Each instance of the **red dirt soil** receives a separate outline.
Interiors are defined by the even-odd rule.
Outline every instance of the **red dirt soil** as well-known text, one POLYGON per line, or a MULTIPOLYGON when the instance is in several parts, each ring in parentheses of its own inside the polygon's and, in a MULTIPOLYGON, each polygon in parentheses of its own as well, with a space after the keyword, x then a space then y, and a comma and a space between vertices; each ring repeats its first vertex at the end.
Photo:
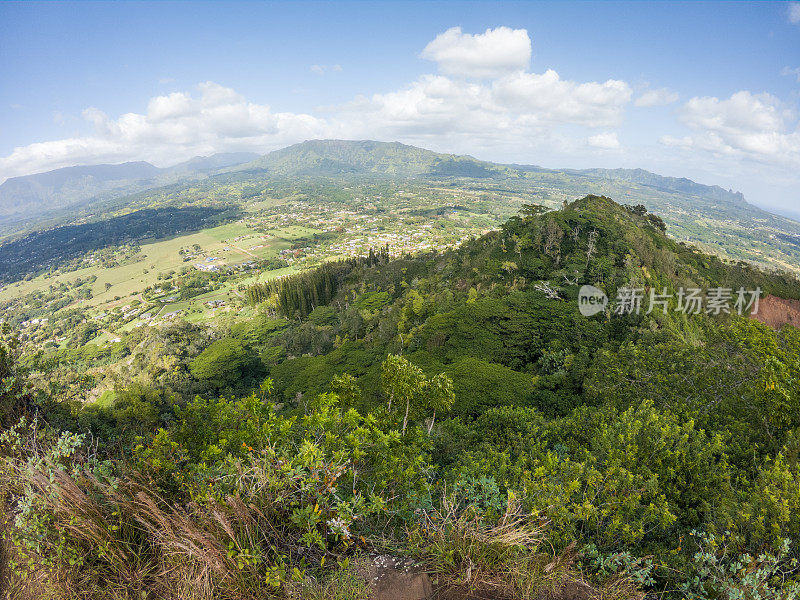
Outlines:
POLYGON ((769 295, 759 301, 758 313, 749 315, 750 317, 775 329, 779 329, 785 325, 789 325, 800 328, 800 301, 782 298, 775 296, 769 295))

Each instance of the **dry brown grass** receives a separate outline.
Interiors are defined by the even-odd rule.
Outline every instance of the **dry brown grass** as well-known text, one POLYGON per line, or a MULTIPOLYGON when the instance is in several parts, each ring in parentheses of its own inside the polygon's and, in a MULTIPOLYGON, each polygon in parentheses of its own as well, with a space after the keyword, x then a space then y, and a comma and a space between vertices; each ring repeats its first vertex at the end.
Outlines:
POLYGON ((571 590, 578 590, 582 597, 613 600, 641 600, 643 594, 627 580, 613 581, 599 591, 586 585, 575 565, 577 553, 574 543, 556 554, 546 542, 546 523, 522 511, 519 503, 514 498, 510 499, 505 514, 494 524, 485 524, 475 512, 460 510, 453 501, 445 497, 442 502, 442 508, 422 515, 422 526, 408 531, 408 535, 419 556, 445 587, 460 590, 469 598, 469 593, 495 598, 512 598, 516 600, 561 599, 571 590))
POLYGON ((7 515, 4 506, 4 502, 0 498, 0 598, 5 598, 8 587, 10 573, 9 572, 9 554, 11 550, 9 542, 7 538, 7 515))
POLYGON ((20 468, 15 474, 17 486, 24 487, 41 502, 44 512, 52 517, 53 534, 40 553, 26 551, 30 567, 22 570, 27 581, 23 584, 19 576, 15 578, 16 598, 43 597, 42 586, 46 582, 55 598, 89 598, 189 600, 220 599, 245 600, 271 597, 277 590, 266 582, 264 572, 277 555, 278 559, 289 543, 284 528, 273 523, 263 508, 235 496, 184 505, 170 504, 132 476, 114 485, 90 477, 76 478, 54 467, 50 472, 20 468), (58 541, 69 540, 70 555, 59 554, 58 541))

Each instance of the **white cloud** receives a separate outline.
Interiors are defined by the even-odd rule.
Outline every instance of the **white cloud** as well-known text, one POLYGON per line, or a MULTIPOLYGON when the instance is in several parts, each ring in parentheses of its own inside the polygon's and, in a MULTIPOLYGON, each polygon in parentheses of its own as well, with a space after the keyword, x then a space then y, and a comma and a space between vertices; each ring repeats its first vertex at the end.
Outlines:
POLYGON ((446 75, 482 78, 494 78, 518 70, 526 69, 531 59, 531 40, 526 30, 503 27, 488 29, 482 34, 464 34, 460 27, 454 27, 438 35, 422 50, 421 57, 436 62, 440 71, 446 75))
POLYGON ((233 90, 207 81, 199 86, 200 96, 183 93, 175 93, 150 99, 145 113, 127 113, 113 119, 97 108, 90 107, 83 111, 83 118, 94 126, 91 135, 37 143, 15 148, 9 156, 0 158, 0 178, 48 170, 70 165, 135 160, 149 160, 159 164, 172 164, 199 154, 241 150, 270 150, 304 139, 329 136, 333 132, 325 121, 307 114, 273 113, 268 105, 250 103, 233 90))
POLYGON ((661 89, 648 90, 641 94, 636 100, 634 104, 638 107, 647 107, 662 106, 674 103, 679 99, 679 95, 666 88, 659 88, 661 89))
POLYGON ((621 146, 620 145, 616 132, 606 132, 591 136, 587 140, 588 145, 595 148, 608 150, 617 149, 621 146))
POLYGON ((788 16, 789 22, 795 24, 800 22, 800 2, 788 2, 788 16))
MULTIPOLYGON (((72 165, 145 160, 164 166, 201 154, 244 150, 264 152, 307 139, 322 138, 397 140, 442 151, 469 153, 510 162, 544 162, 550 166, 640 166, 719 183, 782 181, 784 188, 795 193, 800 163, 800 131, 795 113, 773 96, 742 91, 727 98, 693 97, 681 107, 677 115, 688 131, 672 131, 653 146, 641 141, 645 134, 626 136, 624 148, 617 137, 634 92, 625 80, 575 81, 564 79, 553 69, 530 72, 531 40, 526 30, 502 27, 477 34, 464 33, 457 27, 441 33, 423 49, 422 56, 437 63, 439 73, 423 75, 388 92, 356 97, 346 104, 322 108, 311 114, 273 112, 269 105, 250 101, 231 89, 209 81, 193 89, 158 95, 135 112, 109 116, 99 107, 88 107, 81 116, 91 133, 14 148, 9 156, 0 157, 0 179, 72 165)), ((645 89, 635 100, 636 107, 662 106, 678 101, 678 94, 665 88, 645 89)), ((314 73, 325 75, 342 70, 340 65, 319 64, 308 67, 314 73)), ((54 118, 72 126, 78 115, 65 114, 54 118)), ((800 69, 785 67, 781 74, 800 78, 800 69)), ((789 9, 800 11, 800 1, 789 9)))
POLYGON ((592 82, 586 83, 579 83, 561 79, 555 70, 548 70, 542 74, 518 72, 496 80, 492 85, 492 95, 498 104, 510 110, 515 110, 531 119, 544 123, 551 122, 580 124, 591 127, 601 127, 617 125, 621 122, 624 107, 630 100, 632 92, 630 87, 625 81, 609 80, 603 83, 592 82))
POLYGON ((310 67, 311 71, 317 74, 321 75, 327 72, 341 72, 342 68, 340 64, 329 65, 325 65, 315 64, 310 67))
POLYGON ((556 134, 564 126, 596 128, 615 126, 621 122, 625 106, 630 100, 631 90, 627 83, 613 80, 602 83, 579 83, 561 79, 555 71, 549 70, 545 74, 515 73, 494 80, 488 84, 440 75, 425 75, 405 88, 394 92, 358 98, 339 111, 337 118, 343 129, 353 136, 414 140, 425 144, 429 140, 447 141, 452 148, 467 140, 487 146, 514 144, 528 146, 545 141, 559 145, 556 134))
POLYGON ((660 140, 666 145, 705 150, 716 155, 746 158, 774 164, 800 167, 800 127, 793 112, 784 106, 779 99, 767 93, 753 94, 748 91, 741 91, 733 94, 730 98, 721 100, 715 97, 694 97, 685 104, 679 117, 691 129, 695 131, 695 135, 682 138, 666 136, 660 140))
POLYGON ((791 76, 796 78, 800 84, 800 67, 795 68, 791 68, 787 66, 781 70, 781 75, 786 76, 791 76))
MULTIPOLYGON (((130 112, 115 118, 92 106, 83 111, 83 118, 94 127, 91 135, 38 143, 16 148, 9 156, 0 159, 0 178, 74 165, 145 159, 160 164, 171 164, 198 154, 240 150, 266 151, 306 139, 323 137, 396 139, 429 146, 472 151, 476 148, 547 146, 563 153, 586 150, 587 145, 608 149, 620 145, 613 131, 592 136, 588 143, 585 129, 618 127, 633 93, 626 81, 579 82, 562 79, 552 68, 540 74, 523 71, 530 59, 530 41, 526 31, 502 27, 476 35, 464 34, 457 27, 439 35, 422 52, 437 61, 443 74, 422 76, 407 86, 391 92, 358 97, 346 104, 327 108, 325 118, 309 114, 273 113, 268 105, 252 103, 233 90, 212 82, 201 83, 195 93, 177 91, 152 98, 142 113, 130 112), (460 75, 491 75, 491 80, 466 79, 460 75)), ((341 70, 339 65, 313 65, 310 70, 321 74, 341 70)))
POLYGON ((148 116, 151 122, 156 123, 162 121, 179 118, 190 114, 197 109, 195 102, 188 94, 175 92, 165 96, 159 96, 151 99, 148 105, 148 116))

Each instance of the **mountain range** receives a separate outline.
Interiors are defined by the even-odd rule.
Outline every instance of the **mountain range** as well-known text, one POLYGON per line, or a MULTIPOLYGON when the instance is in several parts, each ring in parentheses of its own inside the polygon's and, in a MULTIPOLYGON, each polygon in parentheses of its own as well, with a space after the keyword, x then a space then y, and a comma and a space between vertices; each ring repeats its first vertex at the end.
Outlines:
POLYGON ((199 156, 167 168, 160 168, 143 161, 68 167, 42 173, 10 178, 0 185, 0 224, 45 216, 59 210, 69 208, 96 199, 110 199, 180 181, 201 178, 226 167, 253 160, 258 154, 243 153, 220 153, 205 157, 199 156))
POLYGON ((197 157, 167 168, 160 168, 144 161, 69 167, 41 173, 11 178, 0 185, 0 223, 29 219, 97 199, 110 199, 161 186, 228 173, 255 174, 276 178, 299 177, 339 177, 351 175, 370 175, 396 178, 419 177, 506 178, 523 178, 535 175, 564 173, 591 181, 608 181, 625 182, 742 206, 747 205, 742 194, 714 186, 704 185, 685 178, 664 177, 641 169, 547 169, 533 165, 499 164, 481 161, 470 156, 443 154, 395 142, 331 140, 311 140, 277 150, 263 156, 247 152, 215 154, 207 157, 197 157))
MULTIPOLYGON (((624 204, 641 205, 663 217, 674 237, 703 247, 707 251, 797 271, 800 267, 800 223, 749 204, 741 193, 683 178, 666 177, 640 169, 550 169, 532 165, 490 163, 465 155, 444 154, 396 142, 333 140, 310 140, 259 156, 252 153, 231 153, 200 157, 163 169, 146 162, 70 167, 44 173, 12 178, 0 185, 0 235, 49 227, 77 218, 99 218, 113 206, 114 210, 148 207, 156 197, 178 197, 183 191, 200 190, 201 198, 231 185, 260 194, 269 183, 286 183, 289 189, 302 182, 325 181, 337 189, 359 182, 407 182, 435 188, 463 189, 465 193, 513 197, 555 208, 570 200, 592 194, 606 195, 624 204)), ((226 193, 231 202, 238 202, 237 197, 226 193)))

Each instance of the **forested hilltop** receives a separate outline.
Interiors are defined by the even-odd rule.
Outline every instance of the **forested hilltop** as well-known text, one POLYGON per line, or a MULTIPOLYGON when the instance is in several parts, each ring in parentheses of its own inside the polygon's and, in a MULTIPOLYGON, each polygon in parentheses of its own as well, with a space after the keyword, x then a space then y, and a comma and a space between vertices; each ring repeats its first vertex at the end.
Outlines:
POLYGON ((368 554, 387 553, 411 558, 430 572, 437 586, 503 599, 584 598, 796 598, 800 534, 800 333, 791 326, 776 331, 750 318, 765 295, 800 300, 800 282, 793 276, 714 256, 667 236, 665 222, 638 203, 621 205, 604 196, 587 196, 551 210, 530 202, 497 230, 466 240, 456 248, 392 257, 386 247, 241 289, 253 318, 223 317, 209 325, 185 322, 130 329, 107 349, 29 347, 8 329, 0 357, 2 389, 0 450, 7 536, 5 581, 24 598, 367 598, 370 592, 360 567, 368 554), (588 284, 607 295, 609 305, 589 316, 581 302, 588 284))

